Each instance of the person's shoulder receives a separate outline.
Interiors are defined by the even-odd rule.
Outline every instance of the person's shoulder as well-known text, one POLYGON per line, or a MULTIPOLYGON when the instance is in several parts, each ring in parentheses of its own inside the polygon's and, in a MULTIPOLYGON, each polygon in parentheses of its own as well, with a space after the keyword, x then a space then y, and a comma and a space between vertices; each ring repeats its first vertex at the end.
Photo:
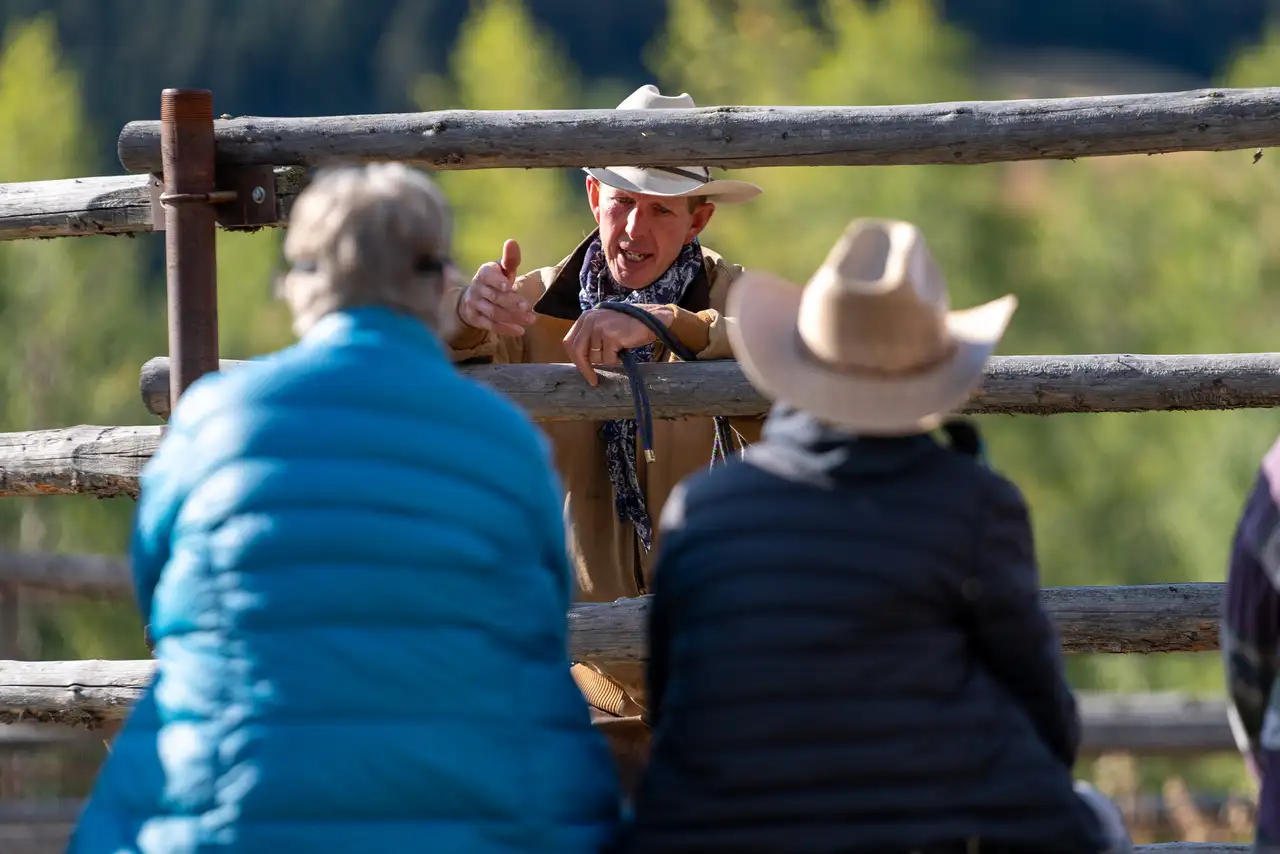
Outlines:
POLYGON ((737 279, 744 271, 744 266, 729 262, 722 254, 704 245, 702 248, 704 261, 713 287, 719 283, 727 284, 737 279))
POLYGON ((978 488, 985 513, 999 512, 1019 516, 1028 516, 1030 512, 1028 502, 1022 489, 1015 482, 1005 475, 972 459, 969 463, 977 470, 972 481, 978 488))
POLYGON ((199 429, 210 417, 220 415, 235 407, 245 399, 248 391, 260 385, 261 373, 269 369, 278 353, 245 361, 234 367, 204 374, 189 386, 180 397, 168 421, 168 428, 173 431, 190 431, 199 429))
POLYGON ((740 500, 759 501, 769 489, 772 474, 755 464, 749 450, 747 458, 733 456, 723 464, 710 469, 701 469, 687 476, 679 482, 673 494, 678 492, 686 513, 691 512, 699 516, 705 511, 734 513, 733 505, 740 500))

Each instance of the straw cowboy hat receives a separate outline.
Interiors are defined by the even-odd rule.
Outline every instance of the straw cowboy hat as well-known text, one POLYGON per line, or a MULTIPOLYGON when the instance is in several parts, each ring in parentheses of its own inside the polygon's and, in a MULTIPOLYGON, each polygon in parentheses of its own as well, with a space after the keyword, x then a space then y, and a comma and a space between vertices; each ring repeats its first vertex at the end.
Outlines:
POLYGON ((931 430, 968 399, 1017 306, 1013 294, 967 310, 950 311, 946 282, 916 225, 894 220, 857 219, 852 222, 804 288, 767 273, 748 270, 742 274, 727 298, 727 314, 738 322, 729 326, 730 341, 747 377, 767 398, 781 399, 829 423, 868 435, 904 435, 931 430))
MULTIPOLYGON (((669 197, 706 197, 711 201, 725 203, 738 203, 748 201, 764 191, 760 186, 744 181, 711 179, 710 168, 699 166, 669 167, 643 167, 615 166, 611 167, 590 167, 583 169, 602 183, 630 193, 669 197)), ((691 109, 696 107, 692 97, 686 93, 676 96, 662 96, 656 86, 650 84, 640 87, 617 106, 618 110, 651 109, 691 109)))

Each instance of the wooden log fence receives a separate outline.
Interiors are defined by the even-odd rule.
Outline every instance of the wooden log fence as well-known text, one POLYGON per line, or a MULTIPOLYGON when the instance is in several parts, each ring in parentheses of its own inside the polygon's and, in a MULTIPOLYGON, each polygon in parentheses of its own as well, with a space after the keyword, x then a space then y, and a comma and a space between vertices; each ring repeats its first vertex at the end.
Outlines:
MULTIPOLYGON (((1075 653, 1119 653, 1210 650, 1218 647, 1217 615, 1222 593, 1222 584, 1201 584, 1044 588, 1041 600, 1060 634, 1064 651, 1075 653)), ((153 661, 0 662, 0 724, 26 720, 94 726, 105 721, 121 719, 152 673, 153 661)), ((606 665, 642 661, 648 596, 607 603, 579 603, 569 609, 570 651, 573 659, 606 665)))
MULTIPOLYGON (((496 168, 565 168, 627 164, 638 166, 683 166, 691 163, 724 168, 789 166, 968 165, 1010 161, 1192 151, 1221 151, 1273 146, 1280 143, 1280 88, 1194 90, 1174 93, 850 107, 709 106, 695 109, 639 110, 610 109, 493 111, 459 110, 416 113, 289 118, 243 117, 214 121, 214 135, 219 165, 318 166, 348 161, 397 160, 444 170, 496 168)), ((120 162, 129 173, 155 173, 161 170, 160 121, 130 121, 116 141, 120 162)))
MULTIPOLYGON (((1093 356, 1009 356, 992 359, 980 388, 964 411, 970 414, 1041 414, 1259 408, 1280 406, 1280 353, 1184 356, 1097 355, 1093 356)), ((0 435, 0 497, 79 494, 136 496, 139 472, 156 447, 163 430, 155 426, 127 427, 80 426, 0 435)), ((631 416, 633 403, 625 375, 605 370, 599 387, 587 386, 572 365, 546 365, 464 365, 460 371, 510 396, 537 420, 607 419, 631 416)), ((767 411, 767 401, 752 388, 735 361, 642 365, 655 418, 717 414, 758 418, 767 411)), ((168 357, 156 357, 141 370, 140 391, 147 410, 164 419, 170 414, 168 357)), ((221 360, 222 370, 238 370, 252 362, 221 360)))
POLYGON ((127 560, 121 557, 89 554, 57 554, 0 550, 0 585, 15 587, 22 591, 107 599, 131 599, 133 594, 131 573, 127 560))
MULTIPOLYGON (((655 165, 681 165, 696 161, 725 167, 821 165, 964 164, 1200 150, 1238 150, 1274 146, 1280 139, 1280 88, 1202 90, 1154 94, 871 107, 706 107, 695 110, 462 111, 307 118, 242 117, 214 122, 219 163, 276 165, 277 220, 258 225, 284 225, 293 199, 308 181, 305 167, 347 160, 402 159, 445 170, 508 167, 567 167, 614 162, 655 165)), ((163 228, 163 217, 157 217, 150 175, 161 171, 158 120, 126 124, 117 141, 119 157, 131 175, 0 184, 0 240, 148 233, 163 228)))
MULTIPOLYGON (((1117 586, 1054 587, 1042 589, 1042 601, 1062 636, 1064 649, 1069 653, 1190 651, 1218 649, 1217 617, 1225 587, 1222 582, 1194 582, 1190 583, 1117 586)), ((132 601, 134 594, 127 558, 117 556, 44 554, 0 551, 0 585, 11 585, 24 590, 132 601)), ((647 597, 608 603, 579 603, 569 614, 578 654, 604 661, 638 660, 636 651, 624 649, 628 643, 641 643, 647 597)))
POLYGON ((1172 692, 1140 694, 1106 693, 1085 693, 1077 697, 1083 726, 1082 752, 1091 755, 1113 752, 1120 752, 1138 755, 1187 756, 1217 753, 1234 754, 1238 750, 1229 724, 1227 701, 1221 697, 1202 697, 1172 692))
MULTIPOLYGON (((0 241, 37 238, 77 237, 89 235, 132 235, 164 230, 163 213, 157 213, 152 177, 148 175, 124 175, 0 184, 0 241)), ((265 225, 281 225, 285 223, 294 199, 307 183, 307 170, 294 167, 275 168, 276 221, 265 225)))
MULTIPOLYGON (((971 415, 992 414, 1047 415, 1077 413, 1213 410, 1280 406, 1280 353, 1239 354, 1167 355, 1104 354, 1096 355, 1026 355, 993 357, 985 370, 982 385, 960 412, 971 415)), ((590 387, 572 364, 460 365, 460 372, 493 387, 518 403, 537 420, 607 419, 632 417, 635 411, 626 375, 605 369, 600 386, 590 387)), ((768 412, 769 402, 755 390, 734 360, 706 362, 645 364, 641 366, 654 417, 709 416, 760 416, 768 412)), ((170 416, 168 357, 160 356, 145 362, 140 374, 140 392, 148 412, 166 419, 170 416)), ((255 364, 245 360, 220 360, 221 371, 255 364)))
MULTIPOLYGON (((51 732, 68 731, 67 727, 97 728, 106 723, 123 719, 145 689, 155 671, 153 660, 121 661, 91 660, 87 661, 0 662, 0 724, 37 723, 40 728, 28 731, 21 741, 36 744, 52 738, 48 726, 57 725, 51 732)), ((1085 692, 1078 697, 1082 729, 1082 755, 1094 755, 1117 752, 1142 755, 1233 753, 1237 750, 1228 723, 1226 702, 1220 698, 1207 698, 1174 693, 1135 695, 1085 692)), ((0 737, 0 750, 10 742, 0 737)), ((10 727, 0 727, 1 736, 10 727)))

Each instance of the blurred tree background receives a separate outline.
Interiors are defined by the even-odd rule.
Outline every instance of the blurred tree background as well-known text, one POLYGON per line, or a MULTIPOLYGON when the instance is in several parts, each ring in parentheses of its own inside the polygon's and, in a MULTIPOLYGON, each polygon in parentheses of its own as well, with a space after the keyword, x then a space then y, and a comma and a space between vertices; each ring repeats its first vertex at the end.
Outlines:
MULTIPOLYGON (((4 39, 0 73, 0 182, 119 173, 113 140, 124 121, 156 117, 161 87, 211 87, 219 113, 313 115, 416 109, 610 107, 643 82, 691 95, 701 104, 886 104, 1019 96, 1050 85, 1081 95, 1090 85, 1055 67, 994 59, 1050 48, 1131 65, 1134 75, 1111 83, 1117 91, 1152 91, 1153 84, 1271 86, 1280 78, 1280 30, 1271 30, 1262 0, 1078 0, 1061 8, 1012 0, 636 0, 628 5, 557 0, 477 0, 469 4, 398 0, 222 1, 0 0, 4 39)), ((1270 325, 1280 311, 1280 244, 1269 237, 1280 224, 1280 156, 1245 151, 963 167, 783 168, 741 171, 768 192, 754 205, 721 207, 703 240, 735 261, 804 280, 853 215, 900 217, 920 222, 948 274, 957 306, 1016 292, 1021 306, 1001 352, 1010 354, 1247 352, 1273 350, 1270 325)), ((986 418, 995 463, 1021 485, 1030 501, 1046 586, 1222 580, 1234 520, 1260 457, 1280 426, 1269 411, 986 418)), ((161 234, 138 237, 0 243, 0 431, 76 425, 154 423, 137 398, 138 367, 166 347, 161 234)), ((458 218, 457 256, 467 271, 498 254, 505 237, 520 239, 526 269, 560 260, 592 226, 579 171, 495 170, 441 174, 458 218)), ((281 233, 219 234, 220 320, 224 358, 244 358, 291 342, 286 312, 271 296, 281 233)), ((133 502, 59 497, 0 502, 0 548, 124 553, 133 502)), ((39 611, 32 628, 42 658, 142 657, 139 625, 131 607, 88 603, 39 611)), ((1071 657, 1071 676, 1077 689, 1222 691, 1220 665, 1212 654, 1071 657)), ((1239 786, 1239 761, 1229 757, 1199 762, 1198 779, 1239 786)))

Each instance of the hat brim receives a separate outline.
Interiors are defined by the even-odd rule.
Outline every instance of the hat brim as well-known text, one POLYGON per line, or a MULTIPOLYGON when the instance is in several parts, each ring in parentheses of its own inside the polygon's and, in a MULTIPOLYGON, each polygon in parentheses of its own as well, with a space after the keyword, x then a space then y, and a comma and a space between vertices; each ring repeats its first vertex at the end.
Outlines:
POLYGON ((606 185, 631 193, 673 198, 702 197, 722 203, 742 203, 763 193, 763 188, 748 182, 733 180, 714 180, 704 183, 677 175, 635 167, 586 167, 584 171, 606 185))
POLYGON ((869 435, 902 435, 931 430, 940 425, 944 417, 966 403, 980 382, 984 368, 1003 334, 1016 307, 1016 297, 1010 294, 980 306, 948 313, 946 325, 955 348, 948 360, 925 372, 893 377, 842 372, 825 366, 804 353, 796 327, 804 288, 770 274, 745 271, 734 284, 727 298, 728 331, 735 355, 751 383, 771 401, 784 401, 829 423, 869 435))

